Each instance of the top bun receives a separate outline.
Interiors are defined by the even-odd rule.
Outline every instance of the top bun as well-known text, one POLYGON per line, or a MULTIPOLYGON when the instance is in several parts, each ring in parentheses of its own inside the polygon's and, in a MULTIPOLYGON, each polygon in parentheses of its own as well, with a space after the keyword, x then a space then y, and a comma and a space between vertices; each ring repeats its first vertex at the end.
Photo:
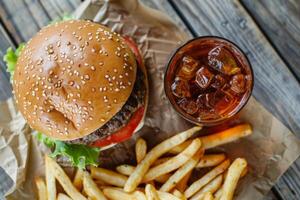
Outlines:
POLYGON ((22 51, 15 70, 13 85, 18 108, 32 128, 45 134, 53 138, 61 140, 71 140, 83 137, 91 133, 102 126, 114 116, 124 105, 131 94, 136 77, 136 63, 134 55, 120 35, 101 25, 89 21, 77 20, 71 20, 57 23, 48 26, 42 29, 30 40, 22 51))

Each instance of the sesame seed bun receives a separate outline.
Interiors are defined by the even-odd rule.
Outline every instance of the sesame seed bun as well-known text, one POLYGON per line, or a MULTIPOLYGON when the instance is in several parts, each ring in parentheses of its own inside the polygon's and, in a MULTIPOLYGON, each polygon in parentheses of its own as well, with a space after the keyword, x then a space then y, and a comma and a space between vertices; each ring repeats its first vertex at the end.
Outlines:
POLYGON ((136 73, 137 67, 135 58, 133 53, 125 43, 122 37, 102 25, 87 21, 79 20, 71 20, 58 23, 45 27, 27 43, 18 60, 14 76, 13 86, 18 108, 32 128, 45 134, 55 139, 64 140, 72 140, 83 137, 89 134, 105 124, 108 121, 120 110, 131 94, 136 77, 136 73))

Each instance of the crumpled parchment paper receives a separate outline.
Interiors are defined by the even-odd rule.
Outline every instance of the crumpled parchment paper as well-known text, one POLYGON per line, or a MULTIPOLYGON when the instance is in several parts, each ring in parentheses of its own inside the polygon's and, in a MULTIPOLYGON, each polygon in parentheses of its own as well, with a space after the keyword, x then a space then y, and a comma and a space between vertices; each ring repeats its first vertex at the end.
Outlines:
MULTIPOLYGON (((133 147, 136 138, 143 136, 151 147, 166 138, 192 126, 180 117, 171 106, 164 93, 163 82, 165 67, 171 52, 183 42, 189 39, 189 36, 176 26, 168 16, 158 11, 146 7, 136 0, 102 1, 96 1, 86 0, 75 12, 76 18, 89 19, 101 23, 124 35, 129 35, 136 41, 143 55, 149 78, 149 105, 144 127, 129 140, 102 152, 101 160, 102 166, 113 166, 120 163, 132 162, 134 155, 133 147)), ((235 142, 220 147, 214 150, 226 152, 230 158, 246 157, 250 165, 249 174, 241 180, 236 199, 251 200, 260 200, 267 193, 277 180, 300 154, 300 142, 287 128, 252 97, 248 103, 233 123, 248 122, 253 126, 253 135, 235 142)), ((15 109, 12 99, 0 104, 0 166, 13 180, 14 184, 7 193, 15 191, 6 198, 11 199, 33 199, 35 195, 33 184, 34 177, 44 174, 43 153, 47 150, 43 146, 36 143, 35 139, 30 139, 30 130, 21 116, 15 109)))

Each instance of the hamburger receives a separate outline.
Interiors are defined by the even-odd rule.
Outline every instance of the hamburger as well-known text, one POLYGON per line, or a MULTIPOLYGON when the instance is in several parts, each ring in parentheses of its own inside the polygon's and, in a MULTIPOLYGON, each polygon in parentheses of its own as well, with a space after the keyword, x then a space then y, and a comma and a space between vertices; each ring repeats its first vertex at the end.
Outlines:
POLYGON ((39 132, 38 138, 44 142, 53 149, 53 156, 66 155, 76 166, 79 162, 81 166, 88 164, 94 164, 100 148, 105 148, 129 139, 141 126, 145 115, 148 97, 148 88, 146 71, 139 50, 131 38, 122 36, 102 25, 90 21, 80 20, 69 20, 49 25, 41 29, 25 46, 21 51, 16 64, 13 77, 13 87, 17 106, 31 128, 39 132), (90 154, 94 155, 92 162, 88 162, 90 154))

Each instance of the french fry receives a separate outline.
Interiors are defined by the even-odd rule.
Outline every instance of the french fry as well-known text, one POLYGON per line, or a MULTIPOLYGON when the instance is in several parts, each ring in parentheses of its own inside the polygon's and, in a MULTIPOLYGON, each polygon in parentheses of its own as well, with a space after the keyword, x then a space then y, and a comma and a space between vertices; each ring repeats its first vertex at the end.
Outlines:
POLYGON ((97 179, 95 179, 94 182, 99 186, 106 186, 109 185, 105 182, 101 180, 97 179))
POLYGON ((154 179, 162 175, 170 172, 176 169, 177 169, 184 164, 190 159, 192 158, 192 157, 198 150, 201 146, 201 141, 198 139, 194 139, 192 142, 184 151, 177 155, 172 158, 166 162, 156 166, 152 168, 148 171, 143 179, 144 182, 146 182, 154 179))
POLYGON ((228 173, 226 177, 224 182, 222 194, 220 199, 223 200, 232 200, 234 193, 235 189, 243 171, 247 166, 247 162, 245 159, 241 158, 238 158, 234 160, 234 161, 231 165, 228 170, 228 173))
POLYGON ((221 186, 214 194, 214 198, 216 198, 213 200, 220 200, 220 199, 222 195, 222 192, 223 190, 221 186))
MULTIPOLYGON (((122 165, 118 165, 120 166, 116 167, 116 171, 123 175, 127 176, 131 176, 130 175, 135 169, 135 167, 131 165, 124 164, 122 165)), ((172 175, 168 174, 163 174, 165 175, 162 175, 154 179, 156 181, 160 183, 162 183, 166 182, 166 180, 172 175)))
POLYGON ((134 195, 135 199, 136 200, 147 200, 145 194, 143 192, 139 191, 135 191, 133 195, 134 195))
POLYGON ((91 174, 94 179, 96 179, 104 181, 104 182, 114 186, 121 187, 123 187, 125 184, 127 180, 127 177, 116 172, 109 170, 103 168, 91 167, 91 174))
POLYGON ((57 199, 58 200, 72 200, 70 197, 62 193, 59 193, 57 199))
POLYGON ((184 197, 184 193, 183 195, 179 190, 175 189, 174 189, 172 193, 173 195, 177 197, 181 200, 187 200, 185 196, 184 197))
POLYGON ((226 159, 226 158, 225 154, 213 154, 209 155, 204 155, 200 160, 196 167, 196 168, 200 168, 211 167, 215 166, 219 164, 226 159))
POLYGON ((124 164, 122 165, 120 165, 116 167, 116 171, 123 175, 127 176, 131 176, 129 175, 134 172, 135 168, 135 166, 124 164))
POLYGON ((158 191, 157 192, 160 200, 181 200, 181 199, 174 195, 166 192, 158 191))
POLYGON ((200 138, 203 143, 204 148, 207 149, 213 148, 217 146, 232 142, 244 137, 248 136, 248 135, 252 134, 252 129, 250 125, 248 124, 241 124, 243 125, 238 125, 232 128, 230 128, 221 132, 214 134, 202 137, 200 137, 200 138))
POLYGON ((171 191, 176 185, 179 181, 183 179, 183 177, 189 173, 190 172, 190 170, 191 172, 198 162, 200 158, 204 153, 204 151, 205 150, 201 149, 188 161, 175 172, 165 183, 161 186, 160 191, 167 192, 171 191))
POLYGON ((70 179, 66 174, 62 168, 52 159, 47 156, 46 157, 46 162, 48 162, 49 166, 52 169, 49 171, 53 172, 55 177, 63 188, 66 193, 73 199, 80 200, 87 200, 73 185, 70 179))
POLYGON ((176 146, 169 151, 169 153, 173 154, 177 154, 181 152, 189 146, 192 141, 191 139, 189 140, 188 140, 181 144, 176 146))
POLYGON ((83 186, 83 172, 84 174, 83 170, 79 169, 77 169, 75 176, 73 180, 73 185, 78 189, 76 190, 81 191, 83 186))
MULTIPOLYGON (((217 133, 202 137, 198 137, 200 138, 202 142, 202 146, 206 149, 210 149, 215 147, 221 145, 234 141, 252 134, 252 129, 250 125, 248 124, 242 124, 217 133)), ((170 153, 177 154, 183 151, 191 142, 191 140, 189 140, 185 142, 179 145, 178 145, 169 151, 170 153)))
POLYGON ((44 181, 41 177, 37 177, 35 180, 35 182, 38 192, 38 199, 41 200, 47 200, 47 194, 46 185, 44 181))
POLYGON ((214 200, 214 198, 211 192, 207 192, 204 196, 203 200, 214 200))
POLYGON ((171 174, 167 173, 167 174, 162 175, 154 179, 155 181, 160 183, 164 183, 170 178, 171 174))
POLYGON ((136 143, 135 147, 136 155, 136 159, 137 163, 140 163, 142 159, 144 159, 145 156, 147 152, 147 145, 145 140, 141 138, 139 138, 136 143))
POLYGON ((192 200, 196 200, 203 199, 206 193, 208 192, 213 193, 217 191, 221 186, 222 185, 223 175, 221 174, 219 175, 206 185, 194 195, 189 199, 192 200))
POLYGON ((104 195, 110 199, 111 200, 129 200, 134 199, 134 196, 125 192, 122 190, 119 189, 121 188, 115 188, 112 187, 108 188, 104 188, 103 191, 104 195))
POLYGON ((156 190, 154 186, 150 184, 147 184, 145 188, 145 192, 146 194, 147 200, 160 200, 160 199, 156 190))
POLYGON ((245 168, 244 168, 241 174, 241 178, 247 175, 248 171, 248 166, 245 168))
POLYGON ((222 173, 229 167, 230 163, 229 159, 227 159, 206 174, 198 180, 193 183, 186 189, 184 193, 187 198, 189 198, 192 196, 204 186, 209 183, 209 182, 220 174, 222 173))
POLYGON ((192 170, 186 174, 177 184, 176 187, 179 191, 183 193, 186 189, 187 188, 187 184, 192 173, 192 170))
POLYGON ((51 170, 51 167, 49 165, 49 161, 47 156, 45 156, 45 175, 47 191, 46 195, 48 200, 56 200, 57 189, 56 188, 56 182, 54 174, 51 170))
POLYGON ((93 200, 107 200, 107 199, 104 195, 102 191, 98 188, 97 184, 93 181, 89 173, 87 172, 83 172, 83 186, 84 190, 88 196, 89 197, 93 200))
POLYGON ((124 187, 124 191, 129 192, 133 192, 136 188, 141 182, 144 176, 151 165, 158 158, 162 155, 164 154, 174 147, 182 143, 192 136, 197 131, 201 130, 201 127, 194 127, 190 129, 180 133, 166 140, 159 144, 150 151, 136 168, 134 172, 131 174, 126 183, 124 187))
POLYGON ((164 158, 160 158, 155 161, 151 166, 153 167, 161 164, 164 163, 172 158, 173 157, 162 157, 164 158))

